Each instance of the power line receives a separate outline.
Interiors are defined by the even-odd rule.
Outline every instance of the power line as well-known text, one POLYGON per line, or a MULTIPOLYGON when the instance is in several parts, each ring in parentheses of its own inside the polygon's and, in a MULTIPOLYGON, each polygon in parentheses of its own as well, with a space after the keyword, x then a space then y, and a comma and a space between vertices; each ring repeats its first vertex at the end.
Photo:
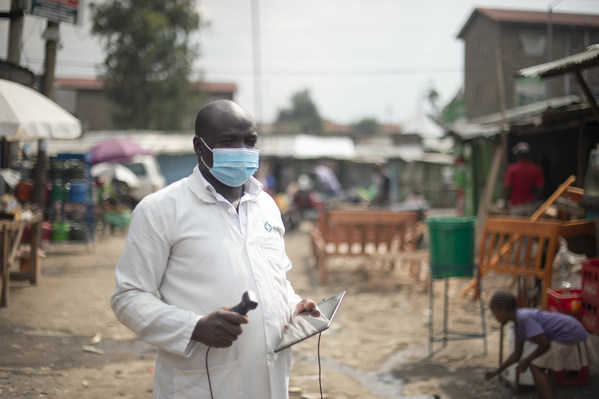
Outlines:
MULTIPOLYGON (((263 69, 261 74, 271 76, 382 76, 405 75, 425 74, 436 73, 460 73, 464 71, 463 67, 454 66, 416 67, 378 68, 352 69, 335 69, 337 68, 325 69, 263 69)), ((252 75, 249 71, 218 69, 211 68, 208 73, 222 75, 252 75)))
MULTIPOLYGON (((438 73, 462 73, 465 69, 460 66, 411 66, 413 67, 367 68, 354 68, 350 69, 334 68, 301 69, 295 68, 291 68, 263 69, 260 73, 264 76, 354 76, 379 76, 412 75, 438 73)), ((255 75, 251 69, 214 68, 209 69, 200 67, 191 69, 195 73, 202 72, 217 75, 228 75, 233 76, 237 75, 250 76, 255 75)), ((102 64, 102 62, 94 63, 72 60, 61 60, 57 62, 57 66, 70 67, 76 67, 90 69, 95 69, 102 64)), ((28 58, 29 62, 35 64, 42 64, 44 59, 38 58, 28 58)))

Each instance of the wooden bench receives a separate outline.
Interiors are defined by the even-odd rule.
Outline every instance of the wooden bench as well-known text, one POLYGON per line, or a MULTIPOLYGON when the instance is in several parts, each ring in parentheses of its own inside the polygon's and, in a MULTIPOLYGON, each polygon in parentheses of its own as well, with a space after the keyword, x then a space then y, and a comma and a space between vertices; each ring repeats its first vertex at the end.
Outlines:
POLYGON ((377 254, 387 255, 404 251, 413 251, 416 247, 416 230, 418 219, 418 211, 406 211, 394 212, 389 210, 359 209, 349 208, 347 209, 328 209, 321 211, 316 225, 311 232, 313 253, 320 273, 320 282, 325 285, 328 280, 327 262, 330 257, 337 256, 373 256, 377 254))
POLYGON ((517 276, 533 276, 542 281, 542 291, 541 308, 547 310, 548 302, 546 290, 551 287, 553 266, 556 253, 559 248, 559 237, 569 238, 590 235, 594 234, 594 223, 587 221, 574 221, 566 222, 550 220, 541 220, 533 221, 529 219, 512 217, 489 217, 486 221, 479 245, 478 264, 482 275, 492 271, 517 276))

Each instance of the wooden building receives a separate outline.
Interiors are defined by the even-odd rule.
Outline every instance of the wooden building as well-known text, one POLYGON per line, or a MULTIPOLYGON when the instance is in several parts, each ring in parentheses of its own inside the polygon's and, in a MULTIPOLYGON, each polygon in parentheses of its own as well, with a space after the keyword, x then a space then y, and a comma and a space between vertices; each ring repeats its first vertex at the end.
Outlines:
MULTIPOLYGON (((521 106, 544 99, 570 95, 583 95, 581 89, 571 77, 566 75, 547 81, 531 76, 516 76, 516 72, 523 68, 561 58, 584 51, 590 45, 599 43, 599 14, 550 13, 539 11, 530 11, 476 8, 472 13, 458 34, 458 38, 463 40, 465 45, 464 58, 464 92, 466 108, 466 119, 470 119, 521 106)), ((588 71, 585 75, 589 85, 594 91, 595 96, 599 96, 599 74, 588 71)))

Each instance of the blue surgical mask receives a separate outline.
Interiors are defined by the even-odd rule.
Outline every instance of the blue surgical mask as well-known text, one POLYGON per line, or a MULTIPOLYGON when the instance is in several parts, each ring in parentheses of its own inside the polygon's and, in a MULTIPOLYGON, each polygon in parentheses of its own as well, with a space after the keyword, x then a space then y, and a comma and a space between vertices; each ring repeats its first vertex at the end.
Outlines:
POLYGON ((212 149, 206 144, 204 140, 200 137, 205 146, 213 153, 213 164, 212 169, 208 167, 202 157, 200 157, 203 163, 214 177, 222 183, 231 187, 237 187, 242 185, 247 182, 252 175, 257 171, 259 164, 259 149, 237 148, 218 148, 212 149))

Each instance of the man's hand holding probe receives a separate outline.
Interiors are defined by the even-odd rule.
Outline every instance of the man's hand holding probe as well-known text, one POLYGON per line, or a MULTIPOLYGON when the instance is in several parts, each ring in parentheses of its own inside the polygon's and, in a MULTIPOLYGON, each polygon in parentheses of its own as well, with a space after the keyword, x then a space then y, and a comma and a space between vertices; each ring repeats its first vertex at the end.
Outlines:
MULTIPOLYGON (((200 319, 196 325, 192 334, 192 339, 211 347, 225 348, 231 346, 233 343, 242 332, 241 324, 246 324, 250 321, 248 315, 239 313, 231 307, 223 307, 200 319)), ((302 299, 296 306, 294 314, 298 314, 304 312, 310 313, 313 317, 318 317, 320 312, 317 309, 316 303, 312 300, 308 299, 302 299)))
POLYGON ((241 314, 231 311, 231 307, 224 307, 208 315, 201 318, 198 322, 192 334, 192 339, 202 343, 210 347, 215 347, 222 348, 231 346, 233 343, 242 332, 241 324, 247 324, 250 318, 245 314, 241 314))

